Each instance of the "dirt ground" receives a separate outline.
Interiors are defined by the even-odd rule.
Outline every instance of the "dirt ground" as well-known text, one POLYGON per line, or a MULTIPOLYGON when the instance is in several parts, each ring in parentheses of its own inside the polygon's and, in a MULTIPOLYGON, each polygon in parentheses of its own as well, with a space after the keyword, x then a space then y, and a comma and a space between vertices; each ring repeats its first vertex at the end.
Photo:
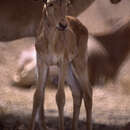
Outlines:
MULTIPOLYGON (((23 49, 29 48, 34 42, 34 38, 26 38, 18 40, 4 43, 0 42, 0 73, 1 71, 0 80, 0 130, 27 130, 29 127, 32 109, 33 94, 35 90, 35 87, 29 88, 21 88, 18 86, 13 86, 11 82, 13 76, 18 66, 17 63, 18 58, 23 49)), ((117 83, 109 83, 104 86, 95 86, 93 90, 94 91, 93 96, 93 130, 130 130, 130 86, 129 88, 130 82, 125 82, 127 87, 127 88, 121 87, 119 82, 117 83)), ((46 93, 45 100, 46 100, 45 104, 46 122, 49 127, 55 130, 59 129, 58 128, 58 124, 57 119, 58 119, 57 110, 54 97, 57 89, 47 88, 46 93)), ((72 100, 71 93, 68 87, 65 88, 66 95, 65 116, 65 130, 71 130, 72 112, 72 100)), ((82 106, 80 115, 79 126, 79 130, 85 130, 85 110, 83 104, 82 106)), ((129 70, 128 66, 126 70, 129 70)))

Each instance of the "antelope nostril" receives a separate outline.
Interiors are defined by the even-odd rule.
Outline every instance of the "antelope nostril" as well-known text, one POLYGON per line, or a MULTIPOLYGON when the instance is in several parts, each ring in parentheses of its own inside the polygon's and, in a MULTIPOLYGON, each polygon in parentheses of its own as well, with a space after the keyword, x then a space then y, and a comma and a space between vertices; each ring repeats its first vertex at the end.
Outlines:
POLYGON ((59 26, 64 29, 67 27, 67 24, 63 24, 60 22, 59 21, 59 26))
POLYGON ((117 4, 118 3, 122 1, 120 0, 110 0, 112 4, 117 4))

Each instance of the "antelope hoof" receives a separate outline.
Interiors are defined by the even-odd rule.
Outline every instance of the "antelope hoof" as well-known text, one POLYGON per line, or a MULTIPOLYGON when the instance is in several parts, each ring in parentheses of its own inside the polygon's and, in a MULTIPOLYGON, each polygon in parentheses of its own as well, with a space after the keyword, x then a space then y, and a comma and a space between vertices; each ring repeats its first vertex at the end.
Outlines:
POLYGON ((31 129, 32 130, 48 130, 48 128, 45 128, 42 124, 38 123, 35 122, 35 123, 31 129))

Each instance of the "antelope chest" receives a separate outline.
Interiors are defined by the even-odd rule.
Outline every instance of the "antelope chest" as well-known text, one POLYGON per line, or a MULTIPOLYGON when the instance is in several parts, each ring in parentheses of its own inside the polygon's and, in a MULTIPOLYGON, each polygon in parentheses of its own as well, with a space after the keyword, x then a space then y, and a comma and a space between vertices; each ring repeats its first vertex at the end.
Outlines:
POLYGON ((49 65, 58 65, 60 62, 60 60, 61 62, 64 56, 63 54, 58 54, 50 52, 51 53, 47 54, 46 58, 44 59, 46 59, 46 63, 49 65))
POLYGON ((69 62, 71 62, 77 54, 78 52, 77 43, 76 45, 77 40, 76 42, 76 37, 74 33, 71 30, 67 29, 63 31, 60 31, 56 29, 53 34, 51 39, 49 39, 48 50, 48 59, 50 59, 50 63, 53 64, 57 64, 62 61, 69 62))

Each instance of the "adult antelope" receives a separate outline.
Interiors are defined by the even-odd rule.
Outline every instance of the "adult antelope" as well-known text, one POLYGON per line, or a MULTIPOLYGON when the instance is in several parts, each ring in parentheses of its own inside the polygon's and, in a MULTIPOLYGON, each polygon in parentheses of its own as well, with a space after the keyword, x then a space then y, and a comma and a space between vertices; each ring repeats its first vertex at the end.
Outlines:
MULTIPOLYGON (((0 41, 8 41, 13 40, 24 37, 36 36, 36 30, 39 24, 41 18, 42 12, 42 0, 5 0, 1 0, 0 7, 0 41)), ((96 1, 94 0, 71 0, 73 4, 69 11, 70 14, 73 15, 77 16, 87 8, 88 8, 93 1, 96 1)))
POLYGON ((58 65, 60 69, 59 74, 58 90, 56 96, 56 102, 58 107, 59 115, 59 129, 64 130, 64 114, 63 112, 65 103, 64 82, 66 80, 70 87, 72 92, 73 100, 73 116, 72 129, 75 130, 77 129, 77 123, 79 115, 82 97, 84 100, 86 111, 87 120, 86 124, 87 126, 87 130, 92 130, 91 116, 92 110, 92 89, 89 83, 88 75, 87 62, 87 48, 88 32, 84 25, 81 24, 80 21, 75 18, 70 16, 66 16, 66 12, 67 12, 70 1, 66 0, 55 0, 45 2, 42 14, 42 17, 39 29, 37 35, 35 47, 36 47, 37 57, 38 79, 36 91, 34 95, 33 111, 32 114, 31 130, 46 130, 46 127, 44 117, 44 94, 46 83, 48 76, 48 69, 50 65, 58 65))
MULTIPOLYGON (((0 7, 0 41, 6 41, 13 40, 24 37, 32 36, 36 36, 36 28, 37 28, 41 17, 42 7, 42 0, 5 0, 1 0, 0 7)), ((95 0, 71 0, 72 5, 73 5, 69 10, 69 14, 72 15, 77 16, 88 8, 95 0)), ((122 0, 110 0, 111 2, 111 3, 115 4, 121 1, 122 0)))

